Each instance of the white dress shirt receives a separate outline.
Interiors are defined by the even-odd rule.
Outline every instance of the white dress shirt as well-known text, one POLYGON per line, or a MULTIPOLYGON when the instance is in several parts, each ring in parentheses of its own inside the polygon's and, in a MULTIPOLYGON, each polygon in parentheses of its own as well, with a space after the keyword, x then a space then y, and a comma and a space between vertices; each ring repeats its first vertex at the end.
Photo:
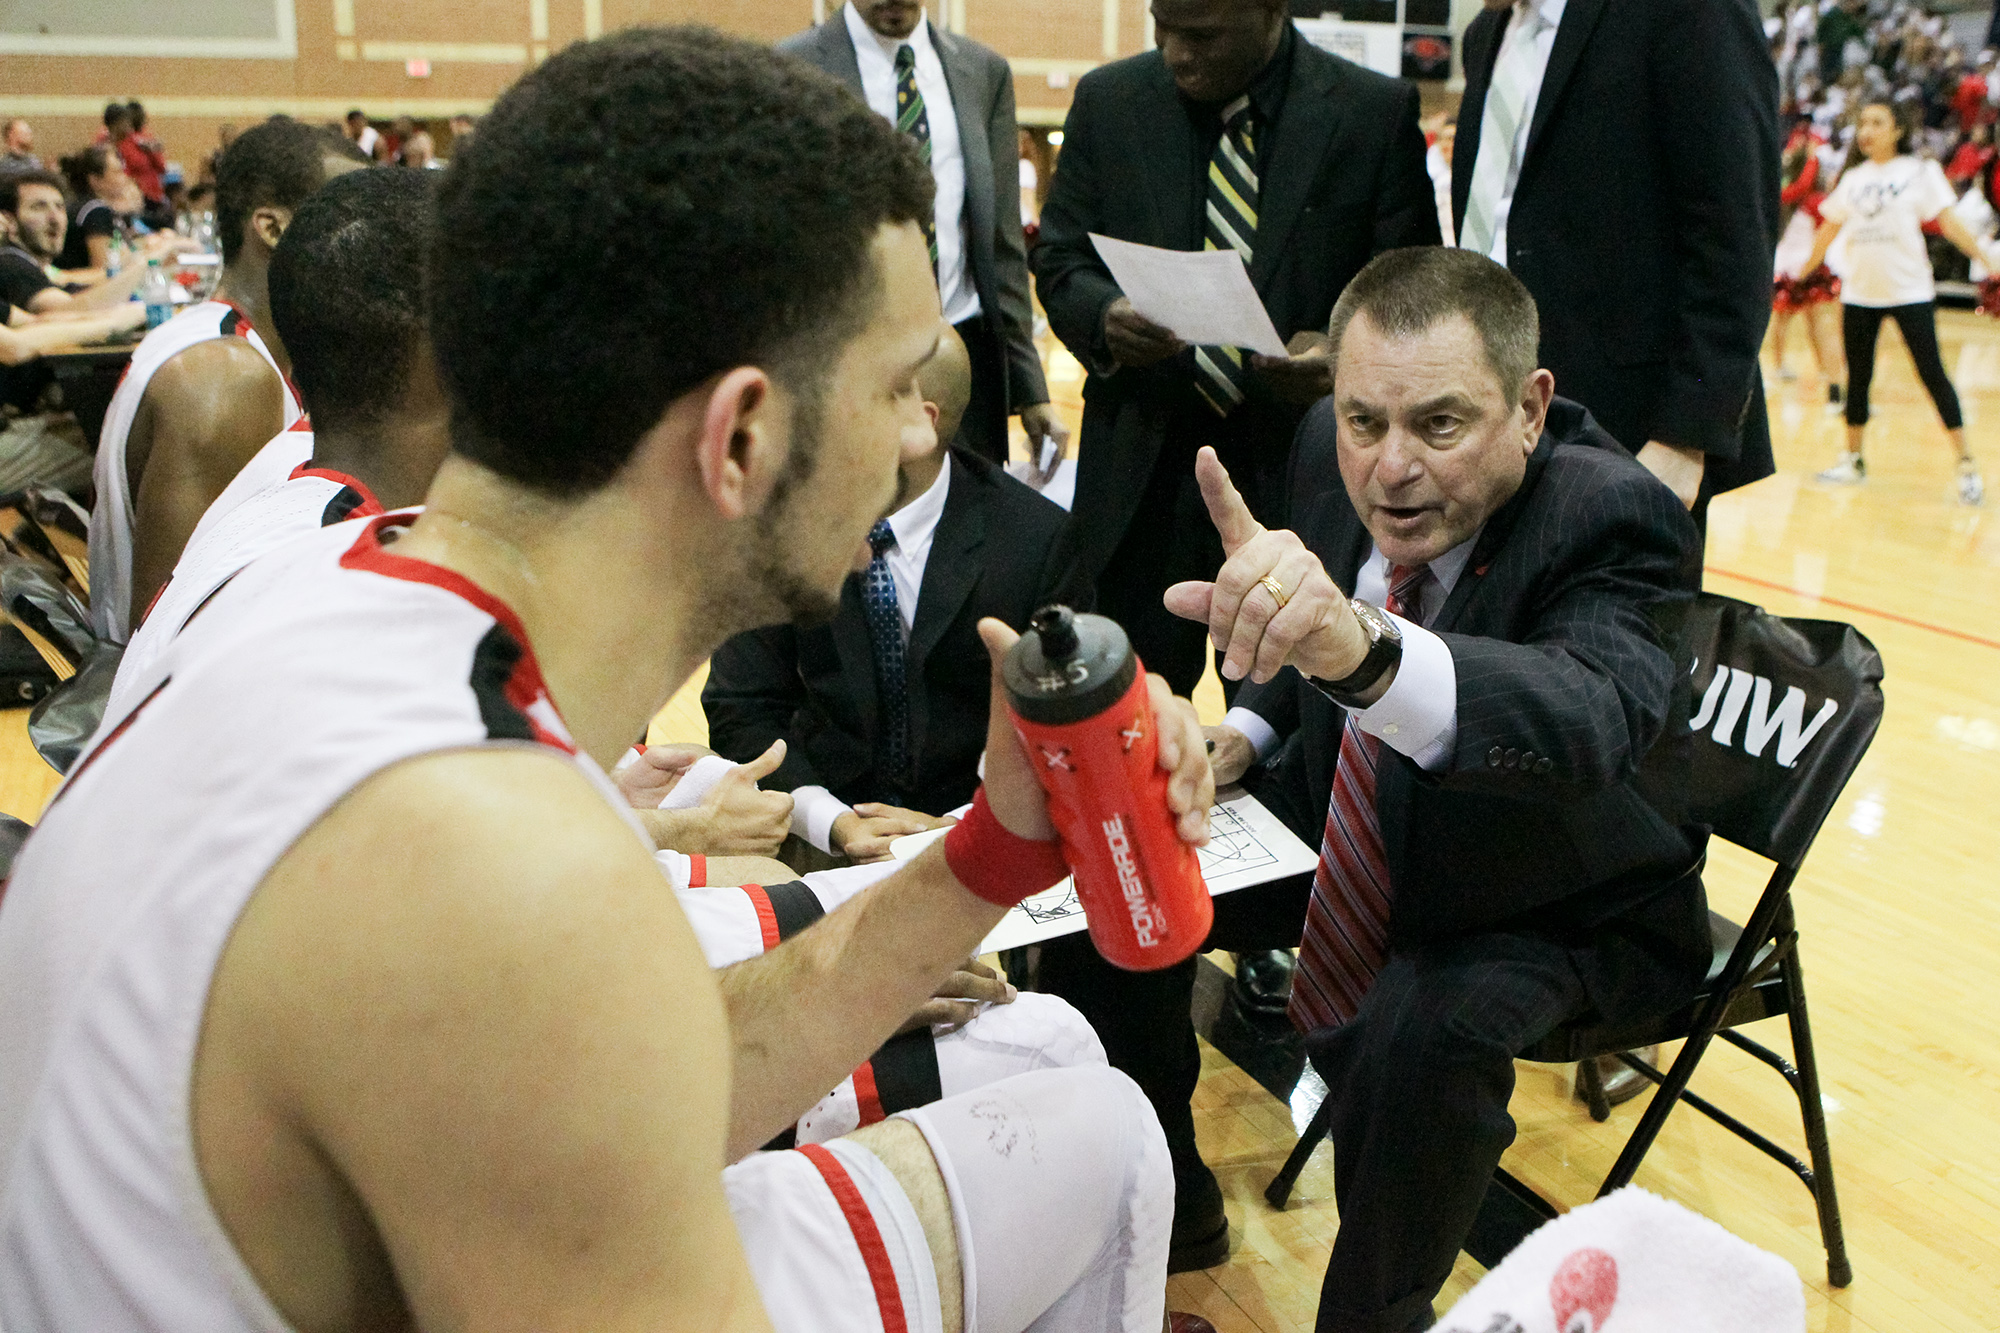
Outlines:
MULTIPOLYGON (((1445 641, 1424 627, 1438 614, 1464 572, 1478 538, 1478 533, 1429 564, 1432 575, 1420 592, 1420 623, 1392 614, 1403 636, 1403 654, 1394 679, 1381 698, 1355 715, 1359 728, 1434 773, 1444 767, 1454 751, 1456 736, 1456 668, 1445 641)), ((1266 758, 1281 738, 1263 717, 1244 707, 1233 707, 1223 721, 1251 741, 1258 760, 1266 758)), ((1387 557, 1371 543, 1370 553, 1358 571, 1354 596, 1380 607, 1387 602, 1387 557)))
MULTIPOLYGON (((897 543, 883 555, 895 585, 904 645, 909 643, 928 557, 947 500, 952 464, 947 456, 936 480, 926 490, 890 515, 888 521, 897 543)), ((822 851, 831 852, 831 826, 838 817, 852 808, 820 784, 795 788, 792 831, 822 851)))
MULTIPOLYGON (((1524 102, 1516 130, 1512 154, 1501 195, 1495 206, 1493 244, 1488 256, 1504 266, 1507 262, 1507 224, 1552 47, 1568 0, 1516 0, 1494 65, 1497 72, 1513 58, 1527 59, 1532 72, 1531 89, 1524 102), (1528 18, 1532 12, 1540 17, 1531 34, 1528 18), (1514 55, 1525 42, 1529 50, 1514 55)), ((1486 126, 1483 122, 1480 133, 1483 143, 1486 126)))
POLYGON ((930 39, 927 11, 921 11, 916 28, 903 40, 885 38, 871 30, 850 2, 841 8, 855 53, 868 106, 893 124, 897 120, 895 56, 901 45, 911 45, 915 55, 915 81, 924 103, 931 144, 931 169, 936 186, 934 220, 938 251, 937 274, 944 318, 958 325, 982 312, 977 292, 968 270, 964 213, 966 178, 961 136, 942 63, 930 39))

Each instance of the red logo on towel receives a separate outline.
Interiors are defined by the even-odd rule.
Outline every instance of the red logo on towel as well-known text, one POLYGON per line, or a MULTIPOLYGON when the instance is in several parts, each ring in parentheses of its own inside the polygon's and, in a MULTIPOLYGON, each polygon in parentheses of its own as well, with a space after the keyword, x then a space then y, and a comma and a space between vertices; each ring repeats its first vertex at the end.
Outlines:
POLYGON ((1612 1256, 1601 1249, 1578 1249, 1567 1257, 1557 1269, 1551 1281, 1550 1298, 1557 1328, 1563 1333, 1596 1333, 1603 1328, 1616 1299, 1618 1287, 1617 1265, 1612 1256))

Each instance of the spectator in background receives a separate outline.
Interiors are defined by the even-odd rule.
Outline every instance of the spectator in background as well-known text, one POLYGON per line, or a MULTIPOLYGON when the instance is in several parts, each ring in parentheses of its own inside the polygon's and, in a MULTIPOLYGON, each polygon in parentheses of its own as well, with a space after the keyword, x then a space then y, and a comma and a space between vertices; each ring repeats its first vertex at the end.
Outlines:
POLYGON ((1051 407, 1042 365, 1032 340, 1032 312, 1019 203, 1019 150, 1012 75, 1004 58, 961 34, 946 32, 929 22, 915 0, 848 0, 826 23, 779 43, 779 50, 802 58, 842 81, 877 112, 919 143, 938 187, 933 222, 928 229, 945 318, 956 327, 971 356, 974 389, 958 443, 1003 467, 1009 454, 1008 416, 1018 414, 1033 457, 1045 437, 1065 446, 1070 433, 1051 407))
POLYGON ((403 142, 398 156, 401 165, 415 169, 424 169, 442 166, 435 154, 433 139, 427 129, 418 127, 403 142))
POLYGON ((1432 180, 1443 241, 1446 245, 1456 245, 1451 199, 1451 185, 1456 134, 1456 118, 1444 115, 1431 137, 1426 159, 1426 166, 1432 180))
POLYGON ((128 298, 144 278, 144 265, 132 265, 130 271, 75 295, 56 284, 49 271, 64 248, 68 221, 61 179, 45 170, 0 176, 0 216, 10 227, 15 240, 0 252, 0 295, 10 304, 37 315, 106 307, 128 298))
POLYGON ((373 159, 376 147, 381 138, 380 134, 368 121, 364 112, 358 108, 346 113, 344 133, 364 156, 373 159))
POLYGON ((34 138, 32 126, 24 119, 17 117, 7 120, 4 131, 4 145, 0 147, 0 174, 22 171, 44 170, 43 161, 33 152, 34 138))
POLYGON ((465 112, 451 116, 449 123, 451 137, 449 145, 451 152, 455 154, 468 144, 476 129, 477 122, 475 117, 465 112))
POLYGON ((91 144, 61 163, 75 203, 68 221, 66 242, 55 264, 62 270, 104 277, 115 247, 121 245, 130 221, 143 206, 143 197, 126 172, 121 155, 110 142, 91 144))
POLYGON ((378 149, 377 159, 397 164, 405 164, 402 156, 404 147, 417 130, 416 122, 410 116, 405 115, 396 117, 378 149))
POLYGON ((1866 43, 1868 32, 1865 21, 1866 0, 1838 0, 1821 15, 1816 30, 1816 40, 1819 48, 1821 80, 1830 86, 1840 78, 1847 66, 1845 51, 1849 42, 1866 43))

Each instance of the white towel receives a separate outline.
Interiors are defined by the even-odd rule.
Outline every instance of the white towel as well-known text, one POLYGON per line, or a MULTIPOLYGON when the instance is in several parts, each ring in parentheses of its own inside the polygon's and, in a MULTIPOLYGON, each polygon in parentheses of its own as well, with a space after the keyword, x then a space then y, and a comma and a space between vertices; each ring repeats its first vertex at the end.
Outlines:
POLYGON ((1436 1333, 1804 1333, 1806 1312, 1800 1278, 1788 1263, 1738 1238, 1707 1218, 1637 1188, 1628 1187, 1547 1223, 1519 1245, 1440 1321, 1436 1333))
POLYGON ((661 801, 659 809, 676 810, 693 808, 738 765, 716 755, 706 755, 697 760, 684 771, 680 779, 661 801))

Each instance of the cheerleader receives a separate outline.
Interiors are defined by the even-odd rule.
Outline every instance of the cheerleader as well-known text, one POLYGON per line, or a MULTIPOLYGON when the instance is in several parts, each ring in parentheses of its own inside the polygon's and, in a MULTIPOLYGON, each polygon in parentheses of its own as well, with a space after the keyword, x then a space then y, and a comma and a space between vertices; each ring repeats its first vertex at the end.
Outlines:
POLYGON ((1955 197, 1938 164, 1909 154, 1909 131, 1890 102, 1871 99, 1862 106, 1855 133, 1859 155, 1819 207, 1823 220, 1802 273, 1810 280, 1837 236, 1846 235, 1846 270, 1843 281, 1843 334, 1848 372, 1846 402, 1847 450, 1838 464, 1818 474, 1823 482, 1854 484, 1864 480, 1863 437, 1869 417, 1869 393, 1882 319, 1894 318, 1958 455, 1958 496, 1964 504, 1979 504, 1984 484, 1966 445, 1959 400, 1942 363, 1935 328, 1935 286, 1921 225, 1935 219, 1946 239, 1969 256, 1984 261, 1980 243, 1951 209, 1955 197))
POLYGON ((1804 272, 1821 219, 1818 207, 1826 196, 1822 139, 1803 121, 1794 130, 1781 158, 1784 184, 1780 198, 1786 217, 1775 255, 1772 338, 1774 358, 1781 380, 1795 380, 1796 373, 1783 365, 1787 333, 1795 315, 1803 314, 1821 375, 1826 384, 1828 412, 1838 412, 1842 405, 1842 351, 1839 309, 1840 280, 1823 264, 1806 277, 1804 272))

